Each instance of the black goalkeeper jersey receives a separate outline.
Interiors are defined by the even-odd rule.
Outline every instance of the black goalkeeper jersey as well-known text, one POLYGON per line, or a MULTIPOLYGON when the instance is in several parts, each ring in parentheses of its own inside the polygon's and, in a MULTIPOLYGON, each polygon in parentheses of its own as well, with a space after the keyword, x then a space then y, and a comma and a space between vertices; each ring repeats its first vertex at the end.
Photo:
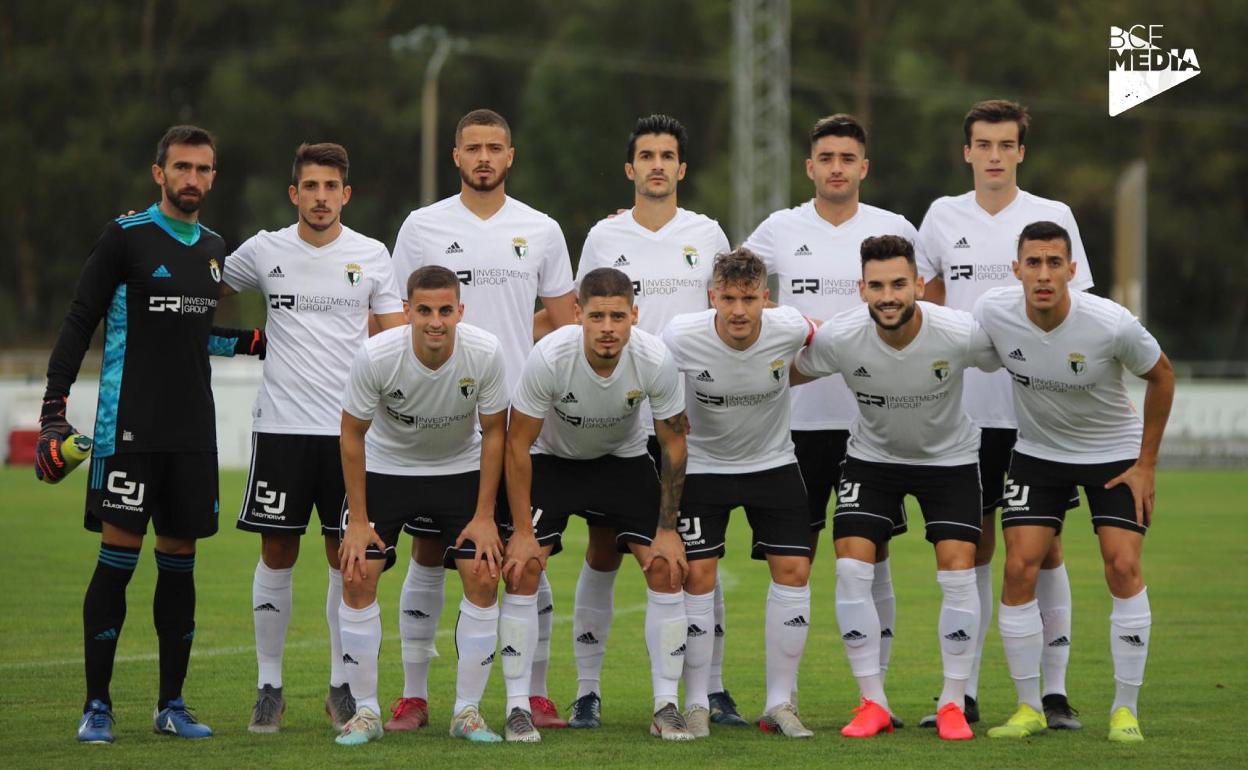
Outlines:
POLYGON ((214 403, 210 383, 209 353, 233 355, 233 341, 211 336, 212 323, 218 301, 225 253, 222 237, 198 224, 188 244, 178 237, 173 226, 155 204, 145 211, 109 223, 87 258, 67 316, 49 360, 47 397, 67 396, 98 323, 105 318, 105 341, 92 454, 97 458, 142 452, 216 451, 214 403))

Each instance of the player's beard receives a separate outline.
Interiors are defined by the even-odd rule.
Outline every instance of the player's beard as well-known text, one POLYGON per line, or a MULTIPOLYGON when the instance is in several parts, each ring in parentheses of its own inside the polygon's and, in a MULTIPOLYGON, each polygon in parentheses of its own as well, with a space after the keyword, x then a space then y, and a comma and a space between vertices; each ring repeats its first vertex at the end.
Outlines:
POLYGON ((895 330, 904 326, 913 318, 916 308, 916 303, 912 302, 910 304, 903 307, 898 321, 893 324, 885 324, 882 320, 874 305, 868 305, 869 312, 873 320, 879 327, 890 331, 895 330))
POLYGON ((337 223, 339 218, 338 216, 334 216, 331 220, 323 224, 318 223, 307 217, 302 217, 304 223, 313 230, 320 232, 324 232, 331 228, 337 223))
POLYGON ((205 194, 202 190, 197 191, 200 193, 198 197, 183 199, 171 185, 166 184, 164 188, 166 197, 174 207, 185 214, 191 214, 197 212, 201 205, 205 194))
POLYGON ((643 197, 655 200, 664 200, 675 193, 675 185, 671 184, 665 174, 664 181, 669 182, 661 191, 650 188, 649 183, 650 179, 648 177, 643 184, 639 186, 638 191, 643 197))
POLYGON ((491 181, 482 182, 477 180, 475 176, 475 169, 471 171, 465 171, 462 167, 459 169, 461 178, 469 187, 478 192, 489 192, 494 190, 504 183, 507 177, 509 169, 505 167, 500 169, 496 178, 491 181))

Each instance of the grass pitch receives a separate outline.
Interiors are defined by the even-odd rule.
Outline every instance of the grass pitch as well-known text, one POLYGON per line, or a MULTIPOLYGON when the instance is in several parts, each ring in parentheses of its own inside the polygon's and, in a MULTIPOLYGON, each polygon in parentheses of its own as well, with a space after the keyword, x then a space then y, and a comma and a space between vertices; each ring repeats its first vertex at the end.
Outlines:
MULTIPOLYGON (((98 551, 98 538, 80 528, 85 472, 55 488, 36 483, 29 468, 0 470, 0 517, 15 542, 2 564, 0 691, 0 753, 6 766, 382 767, 400 765, 453 767, 816 766, 862 762, 884 767, 1120 767, 1243 766, 1237 726, 1248 693, 1248 522, 1244 515, 1248 473, 1167 471, 1158 478, 1159 509, 1146 543, 1144 568, 1154 619, 1147 682, 1141 696, 1142 746, 1111 745, 1104 739, 1113 687, 1108 638, 1109 597, 1085 508, 1069 513, 1065 545, 1074 594, 1073 648, 1068 683, 1086 728, 1081 733, 1052 733, 1022 742, 989 741, 983 733, 1010 714, 1015 700, 994 623, 987 642, 979 695, 984 718, 973 741, 949 745, 915 726, 940 688, 940 660, 935 631, 939 602, 933 556, 918 527, 892 544, 893 573, 898 603, 897 637, 887 681, 891 704, 908 725, 893 735, 862 741, 838 735, 858 697, 836 631, 830 549, 814 565, 811 631, 801 672, 801 712, 815 739, 793 742, 744 728, 716 728, 709 740, 674 746, 648 737, 649 669, 642 631, 644 584, 633 561, 626 561, 617 584, 616 617, 604 671, 604 728, 596 731, 546 731, 540 746, 473 746, 446 737, 454 691, 453 623, 460 590, 451 575, 431 685, 432 726, 418 734, 391 735, 379 743, 353 748, 337 747, 322 709, 329 665, 323 602, 327 572, 318 537, 307 541, 295 575, 295 605, 285 661, 286 716, 281 734, 255 737, 245 731, 256 689, 250 591, 259 538, 232 528, 244 481, 241 472, 222 472, 222 532, 201 545, 197 562, 198 630, 185 696, 201 719, 216 730, 215 739, 194 743, 155 735, 150 728, 158 678, 150 606, 155 573, 150 538, 129 591, 129 615, 121 638, 113 687, 117 742, 112 746, 78 746, 73 737, 83 698, 81 602, 98 551)), ((728 614, 725 680, 747 718, 759 714, 763 693, 763 609, 768 580, 765 564, 749 561, 744 516, 735 516, 723 565, 728 614)), ((565 538, 566 551, 549 562, 556 609, 550 681, 552 697, 565 710, 576 691, 570 632, 574 588, 585 541, 585 526, 574 519, 565 538)), ((383 705, 402 693, 397 635, 397 596, 403 568, 384 575, 380 595, 384 626, 380 687, 383 705)), ((504 706, 501 671, 493 672, 482 713, 501 732, 504 706)), ((994 565, 1000 585, 1001 551, 994 565)))

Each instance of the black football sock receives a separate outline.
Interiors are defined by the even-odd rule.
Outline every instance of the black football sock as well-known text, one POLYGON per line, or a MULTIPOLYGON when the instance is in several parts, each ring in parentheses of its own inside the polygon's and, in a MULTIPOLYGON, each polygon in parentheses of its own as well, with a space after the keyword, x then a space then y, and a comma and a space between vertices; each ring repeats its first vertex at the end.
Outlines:
POLYGON ((169 701, 180 697, 186 676, 195 629, 194 617, 196 601, 194 579, 195 554, 179 555, 155 552, 158 571, 153 607, 154 621, 159 643, 159 698, 157 708, 164 709, 169 701))
POLYGON ((126 615, 126 589, 136 567, 140 549, 105 544, 101 544, 96 568, 86 591, 83 608, 84 654, 87 691, 84 713, 91 701, 96 699, 111 705, 109 686, 113 670, 117 643, 126 615))

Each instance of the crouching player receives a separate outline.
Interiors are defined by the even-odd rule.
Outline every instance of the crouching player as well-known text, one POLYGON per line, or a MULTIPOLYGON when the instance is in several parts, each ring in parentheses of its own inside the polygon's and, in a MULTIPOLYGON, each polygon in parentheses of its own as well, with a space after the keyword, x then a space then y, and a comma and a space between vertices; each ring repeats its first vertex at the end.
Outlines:
POLYGON ((974 311, 1012 377, 1019 432, 1008 475, 1001 519, 1008 556, 998 621, 1010 671, 1018 692, 1019 709, 1004 725, 990 729, 989 737, 1026 737, 1047 728, 1040 693, 1040 665, 1044 646, 1042 617, 1036 601, 1037 573, 1055 537, 1061 532, 1071 485, 1083 485, 1114 605, 1109 619, 1116 694, 1111 710, 1109 741, 1142 742, 1137 715, 1137 697, 1143 678, 1151 626, 1151 613, 1140 565, 1143 538, 1153 516, 1157 454, 1174 395, 1174 371, 1155 339, 1128 310, 1109 300, 1069 289, 1076 272, 1068 231, 1053 222, 1035 222, 1022 229, 1013 269, 1022 286, 994 289, 981 297, 974 311), (1143 421, 1133 408, 1121 379, 1124 368, 1147 381, 1143 421))
MULTIPOLYGON (((515 570, 512 545, 535 537, 544 557, 561 550, 561 536, 570 514, 585 512, 616 532, 617 548, 634 554, 647 578, 648 596, 644 633, 650 658, 654 700, 651 734, 669 741, 693 739, 677 706, 686 642, 686 614, 682 587, 688 567, 677 525, 686 464, 684 387, 672 356, 658 337, 632 328, 638 317, 629 276, 611 267, 588 272, 580 282, 577 313, 581 323, 560 328, 541 339, 530 355, 515 393, 507 439, 506 481, 515 532, 508 546, 507 570, 515 570), (661 480, 657 478, 640 418, 642 402, 649 401, 662 454, 661 480)), ((535 643, 538 559, 525 559, 520 582, 505 595, 501 631, 508 696, 507 732, 517 740, 540 740, 527 711, 530 656, 535 643), (508 648, 521 654, 507 657, 508 648)))
POLYGON ((502 546, 493 517, 501 470, 508 401, 501 350, 497 337, 460 321, 463 312, 457 275, 440 266, 425 266, 412 273, 407 283, 409 325, 390 329, 369 339, 356 355, 344 397, 341 438, 343 471, 347 495, 340 552, 344 589, 339 615, 344 667, 358 710, 335 741, 348 746, 382 738, 377 688, 377 661, 381 640, 381 620, 376 598, 378 576, 394 560, 393 549, 403 525, 416 520, 437 525, 443 534, 444 564, 459 570, 464 592, 455 633, 459 664, 452 736, 476 742, 500 742, 479 714, 479 703, 487 683, 495 653, 499 612, 496 601, 502 546))

